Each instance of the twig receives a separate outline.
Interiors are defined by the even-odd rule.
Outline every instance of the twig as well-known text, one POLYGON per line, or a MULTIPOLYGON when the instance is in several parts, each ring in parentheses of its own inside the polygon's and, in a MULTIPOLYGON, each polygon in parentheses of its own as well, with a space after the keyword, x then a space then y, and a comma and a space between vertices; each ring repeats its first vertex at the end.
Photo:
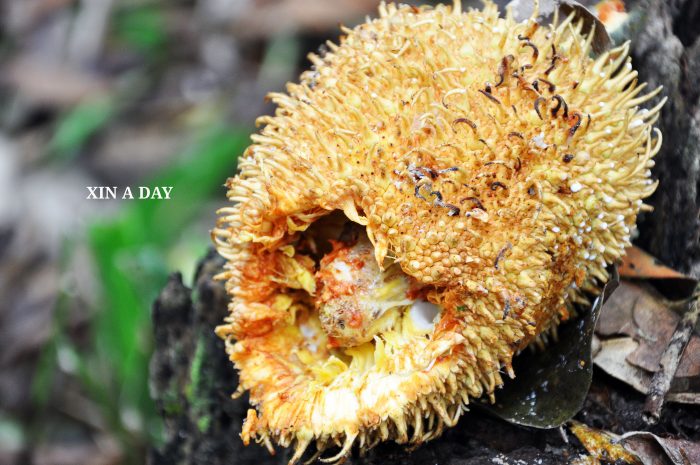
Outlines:
POLYGON ((653 377, 650 385, 643 412, 644 420, 649 424, 656 424, 659 420, 664 401, 676 372, 682 355, 689 341, 700 315, 700 283, 695 288, 693 294, 688 303, 688 308, 676 329, 668 346, 661 357, 660 364, 661 369, 653 377))
POLYGON ((561 436, 561 437, 565 444, 569 444, 570 442, 567 435, 563 425, 559 426, 559 432, 561 436))

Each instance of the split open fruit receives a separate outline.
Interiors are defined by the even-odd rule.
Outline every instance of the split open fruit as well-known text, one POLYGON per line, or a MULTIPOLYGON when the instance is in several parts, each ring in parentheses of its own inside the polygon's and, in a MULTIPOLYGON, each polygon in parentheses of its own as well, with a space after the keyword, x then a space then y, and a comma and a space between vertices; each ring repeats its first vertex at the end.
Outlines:
POLYGON ((471 398, 494 394, 505 373, 512 377, 511 359, 516 353, 567 318, 574 303, 583 300, 608 278, 604 268, 623 254, 644 199, 656 188, 649 175, 662 138, 652 128, 662 102, 648 110, 639 107, 659 91, 642 95, 625 44, 592 59, 590 37, 572 15, 551 26, 538 25, 533 18, 520 24, 488 2, 482 11, 462 12, 458 2, 452 6, 420 7, 380 5, 379 17, 344 32, 339 45, 329 43, 325 55, 310 55, 314 67, 271 98, 278 106, 275 115, 258 118, 262 128, 240 160, 239 173, 228 181, 230 206, 223 209, 213 236, 219 252, 228 260, 222 275, 231 296, 230 315, 217 330, 240 374, 240 392, 249 390, 252 406, 243 428, 242 439, 296 447, 292 462, 297 462, 311 443, 318 452, 339 446, 331 461, 345 458, 354 443, 365 449, 385 440, 420 444, 455 424, 471 398))

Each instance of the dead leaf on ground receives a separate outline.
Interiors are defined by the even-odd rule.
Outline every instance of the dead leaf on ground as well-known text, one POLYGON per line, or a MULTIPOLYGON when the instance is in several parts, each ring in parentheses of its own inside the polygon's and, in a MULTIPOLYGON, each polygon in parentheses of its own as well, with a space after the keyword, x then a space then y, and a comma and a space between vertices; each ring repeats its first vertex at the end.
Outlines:
MULTIPOLYGON (((590 457, 596 461, 602 460, 606 463, 610 463, 636 465, 648 465, 638 459, 636 455, 629 451, 619 443, 619 437, 611 433, 593 428, 578 422, 571 422, 569 428, 573 434, 577 437, 587 451, 590 457)), ((591 462, 588 457, 584 457, 573 463, 583 464, 591 462)))
POLYGON ((233 20, 233 32, 240 37, 269 37, 274 30, 274 35, 289 34, 301 31, 321 31, 337 27, 338 23, 351 23, 359 21, 367 14, 375 14, 377 5, 376 0, 342 0, 335 2, 329 2, 322 0, 276 0, 267 2, 250 2, 249 7, 240 11, 233 20))
POLYGON ((651 433, 650 432, 633 432, 627 433, 621 436, 621 441, 625 448, 637 455, 644 465, 655 465, 663 462, 660 461, 662 454, 667 458, 675 465, 685 465, 700 464, 700 443, 680 439, 668 438, 663 438, 651 433))
POLYGON ((123 452, 118 441, 113 437, 106 435, 99 435, 93 444, 66 445, 62 443, 41 444, 36 447, 32 454, 32 462, 36 465, 69 465, 80 464, 103 465, 116 465, 124 462, 123 452))
POLYGON ((572 422, 569 428, 590 455, 579 457, 571 463, 575 465, 609 463, 635 465, 657 465, 666 464, 668 459, 674 465, 689 465, 700 464, 700 443, 674 438, 663 438, 648 432, 630 432, 620 436, 614 434, 610 432, 592 428, 582 423, 572 422))
MULTIPOLYGON (((680 319, 679 315, 668 308, 669 303, 652 288, 643 284, 626 281, 622 281, 618 289, 604 305, 595 333, 600 339, 600 345, 593 362, 610 375, 625 382, 637 390, 647 394, 652 375, 660 369, 659 362, 674 333, 680 319)), ((700 403, 700 337, 696 332, 692 337, 680 360, 668 398, 673 401, 688 403, 700 403)))
MULTIPOLYGON (((593 10, 589 9, 595 2, 588 0, 582 2, 571 0, 540 0, 539 5, 539 9, 538 22, 545 23, 551 22, 555 10, 559 8, 559 21, 574 13, 574 22, 580 19, 583 23, 583 31, 586 33, 591 30, 595 30, 592 45, 594 52, 598 54, 610 49, 612 42, 604 24, 598 18, 593 10)), ((515 19, 518 21, 523 21, 529 19, 533 13, 534 3, 532 0, 513 0, 506 6, 511 8, 515 19)))
POLYGON ((626 250, 619 268, 621 278, 636 279, 675 279, 690 280, 691 278, 675 270, 660 263, 658 259, 641 249, 635 246, 629 246, 626 250))
POLYGON ((600 347, 594 358, 594 364, 613 377, 623 381, 638 391, 643 393, 647 393, 651 380, 651 374, 634 366, 627 362, 626 357, 638 348, 639 343, 630 337, 620 337, 600 341, 600 347))
POLYGON ((35 103, 54 106, 67 107, 76 104, 85 99, 99 97, 107 94, 109 90, 109 82, 103 78, 60 65, 52 64, 25 59, 18 59, 8 65, 7 73, 5 79, 19 94, 35 103))

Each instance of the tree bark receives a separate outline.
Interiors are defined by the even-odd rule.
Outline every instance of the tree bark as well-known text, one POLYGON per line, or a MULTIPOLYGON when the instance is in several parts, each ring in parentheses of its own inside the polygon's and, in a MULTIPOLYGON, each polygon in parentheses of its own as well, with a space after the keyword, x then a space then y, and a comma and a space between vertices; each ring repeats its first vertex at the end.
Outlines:
MULTIPOLYGON (((212 279, 221 268, 224 261, 212 250, 199 266, 195 280, 195 301, 192 300, 192 290, 184 286, 180 273, 172 275, 153 307, 153 317, 156 347, 151 363, 150 388, 164 421, 166 442, 160 448, 151 450, 149 462, 155 465, 197 464, 218 465, 238 463, 254 463, 260 452, 257 447, 244 448, 239 435, 248 404, 247 397, 233 401, 230 396, 238 382, 234 368, 227 358, 223 342, 214 333, 214 329, 223 319, 227 312, 227 297, 222 283, 212 279)), ((267 463, 283 463, 281 459, 267 463)))
POLYGON ((641 14, 646 14, 638 32, 631 37, 633 65, 639 72, 640 80, 648 83, 650 89, 663 84, 664 90, 650 105, 657 103, 664 96, 669 98, 662 111, 658 126, 663 134, 664 142, 656 160, 656 166, 651 173, 659 179, 659 187, 656 192, 647 202, 654 206, 654 211, 643 216, 639 224, 640 236, 637 243, 667 264, 700 278, 700 190, 700 86, 698 82, 700 74, 700 3, 695 0, 651 0, 638 3, 636 10, 641 14))

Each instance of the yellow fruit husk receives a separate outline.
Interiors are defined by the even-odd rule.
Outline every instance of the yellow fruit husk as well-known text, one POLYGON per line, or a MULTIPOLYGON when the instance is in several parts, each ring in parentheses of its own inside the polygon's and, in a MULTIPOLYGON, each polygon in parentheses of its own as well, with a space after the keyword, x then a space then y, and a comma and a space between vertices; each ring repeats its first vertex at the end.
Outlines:
POLYGON ((386 440, 415 444, 429 440, 456 423, 471 398, 494 394, 504 371, 512 376, 511 357, 569 315, 570 307, 608 278, 604 268, 623 254, 644 199, 656 189, 649 172, 662 141, 652 128, 663 101, 649 110, 639 108, 660 90, 642 96, 625 44, 592 59, 591 39, 570 16, 554 26, 540 26, 532 19, 519 24, 509 15, 501 19, 495 5, 487 2, 482 11, 462 12, 458 2, 454 6, 420 7, 380 5, 378 18, 345 31, 339 45, 328 43, 328 54, 309 56, 314 66, 284 92, 269 95, 278 106, 275 115, 258 118, 262 128, 240 160, 238 175, 228 181, 230 207, 224 208, 212 237, 228 264, 221 276, 232 298, 227 320, 218 329, 253 406, 243 427, 242 439, 295 447, 294 463, 313 442, 319 452, 339 444, 340 450, 330 461, 346 458, 353 444, 365 449, 386 440), (312 266, 290 248, 290 242, 335 210, 365 227, 375 249, 377 263, 398 262, 405 273, 431 289, 427 299, 443 308, 439 321, 427 336, 402 324, 353 349, 331 348, 305 295, 314 293, 312 266))

